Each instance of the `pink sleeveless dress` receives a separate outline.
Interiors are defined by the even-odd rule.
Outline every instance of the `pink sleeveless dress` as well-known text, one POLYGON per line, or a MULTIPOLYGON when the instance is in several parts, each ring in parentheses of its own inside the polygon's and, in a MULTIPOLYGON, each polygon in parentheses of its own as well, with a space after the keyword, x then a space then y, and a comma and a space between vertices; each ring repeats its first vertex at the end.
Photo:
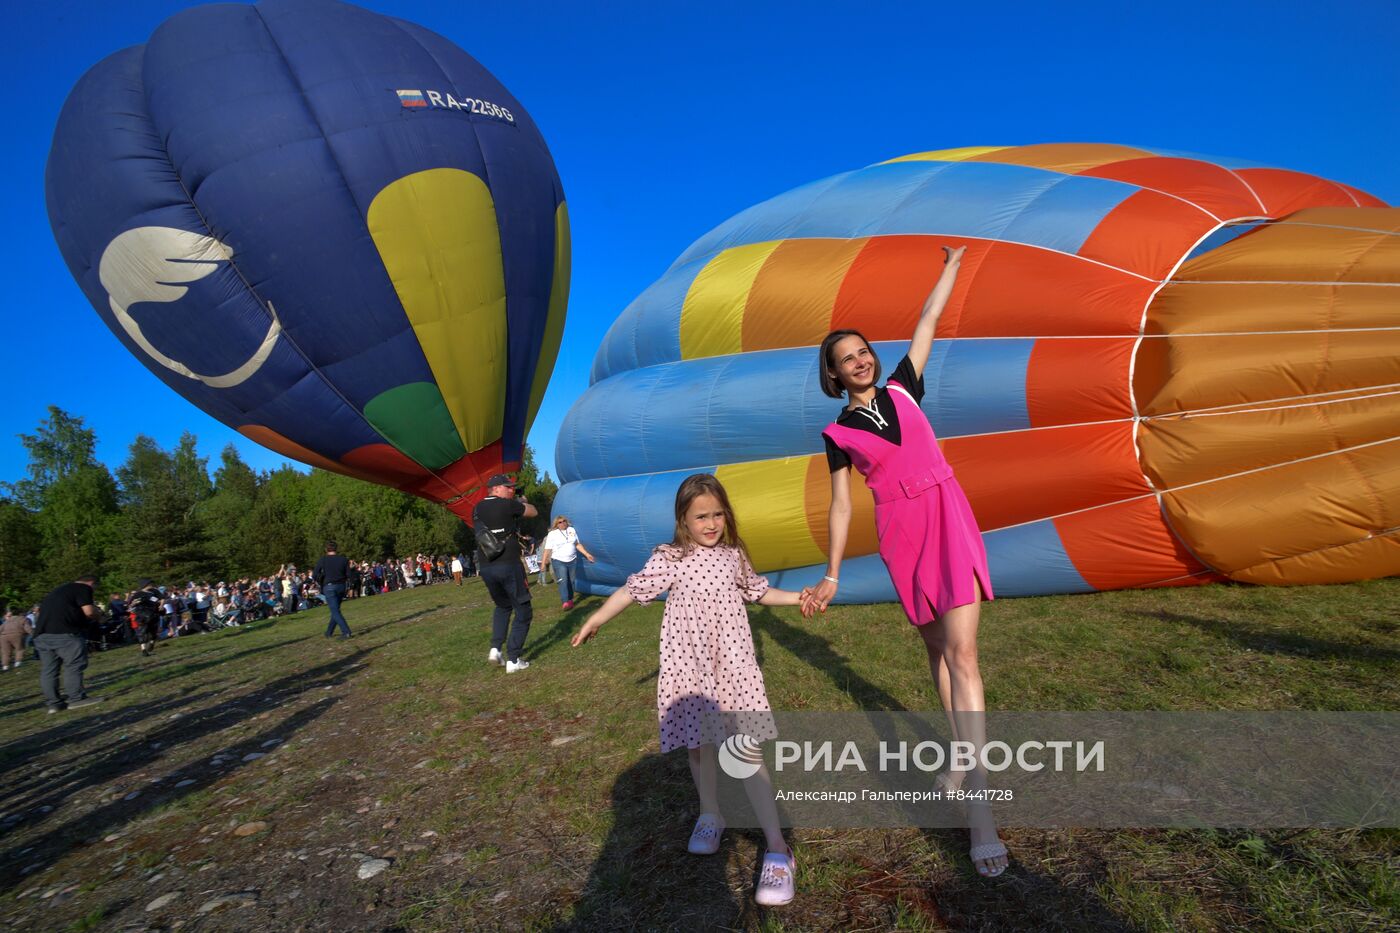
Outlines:
POLYGON ((968 500, 936 442, 935 434, 919 406, 900 384, 892 380, 887 385, 899 422, 901 441, 898 445, 872 433, 833 423, 822 432, 850 457, 853 465, 863 476, 874 497, 879 553, 888 570, 903 609, 913 625, 925 625, 954 607, 976 602, 975 578, 987 600, 993 598, 985 548, 968 500))

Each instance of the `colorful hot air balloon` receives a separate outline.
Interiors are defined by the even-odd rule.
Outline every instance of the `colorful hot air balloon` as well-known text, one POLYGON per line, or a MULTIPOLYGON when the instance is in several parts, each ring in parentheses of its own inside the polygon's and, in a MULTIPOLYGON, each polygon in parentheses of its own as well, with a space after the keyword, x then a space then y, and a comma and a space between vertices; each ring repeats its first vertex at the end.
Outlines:
MULTIPOLYGON (((1265 583, 1342 581, 1400 573, 1400 211, 1354 188, 1301 173, 1221 159, 1111 145, 1074 144, 963 149, 918 154, 811 183, 743 212, 694 243, 613 325, 595 358, 592 387, 575 403, 558 437, 559 508, 590 533, 599 562, 582 568, 587 588, 606 591, 643 563, 651 545, 670 538, 673 490, 689 472, 715 472, 728 487, 757 567, 789 588, 816 581, 825 562, 829 480, 819 432, 840 406, 820 393, 815 347, 831 328, 860 327, 890 368, 902 355, 925 296, 942 268, 942 245, 969 247, 925 374, 927 415, 978 515, 999 596, 1197 583, 1224 578, 1265 583)), ((875 543, 872 502, 857 482, 855 511, 840 598, 859 603, 895 598, 875 543)))
POLYGON ((146 44, 110 55, 80 79, 60 114, 47 169, 48 211, 62 255, 92 304, 128 349, 187 400, 256 441, 304 463, 410 491, 467 516, 486 475, 516 467, 560 345, 569 283, 569 231, 561 186, 544 139, 519 103, 481 65, 450 42, 414 24, 328 0, 268 0, 254 5, 218 4, 183 11, 161 25, 146 44))

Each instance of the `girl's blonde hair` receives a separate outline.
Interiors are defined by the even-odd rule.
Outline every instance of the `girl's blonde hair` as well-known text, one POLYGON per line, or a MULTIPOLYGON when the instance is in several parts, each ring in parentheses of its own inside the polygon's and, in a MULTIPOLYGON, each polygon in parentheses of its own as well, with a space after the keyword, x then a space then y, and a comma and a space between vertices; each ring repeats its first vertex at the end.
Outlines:
POLYGON ((739 533, 737 520, 724 487, 716 477, 710 474, 694 474, 684 480, 677 491, 675 503, 675 530, 671 548, 675 549, 674 560, 684 559, 697 545, 686 526, 685 517, 693 501, 701 495, 713 495, 719 503, 725 517, 725 525, 721 538, 722 544, 739 549, 748 560, 747 549, 739 533))

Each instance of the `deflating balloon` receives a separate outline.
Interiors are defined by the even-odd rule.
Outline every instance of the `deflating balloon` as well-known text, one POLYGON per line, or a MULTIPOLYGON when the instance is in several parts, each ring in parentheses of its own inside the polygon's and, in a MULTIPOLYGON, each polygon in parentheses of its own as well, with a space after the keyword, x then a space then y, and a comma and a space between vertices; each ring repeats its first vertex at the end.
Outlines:
POLYGON ((261 444, 308 464, 403 489, 445 504, 465 518, 490 473, 515 469, 558 351, 569 285, 569 229, 562 188, 544 140, 523 107, 482 66, 450 42, 418 26, 330 0, 268 0, 254 5, 218 4, 183 11, 161 25, 145 45, 119 51, 96 65, 76 84, 60 115, 47 168, 48 214, 65 261, 99 314, 132 353, 187 400, 261 444))
MULTIPOLYGON (((888 373, 905 350, 924 299, 941 271, 943 246, 967 245, 956 289, 939 323, 922 406, 977 514, 998 594, 1025 595, 1234 580, 1280 584, 1354 580, 1400 572, 1400 211, 1357 189, 1306 174, 1231 160, 1113 145, 1072 144, 974 148, 917 154, 817 181, 746 210, 697 241, 613 324, 596 357, 591 388, 575 403, 558 436, 559 509, 591 534, 599 562, 581 568, 587 588, 601 592, 619 584, 671 530, 671 500, 682 477, 713 471, 726 484, 757 567, 791 589, 817 580, 826 561, 829 478, 819 433, 841 406, 820 392, 815 347, 832 328, 857 327, 874 341, 888 373)), ((853 483, 854 515, 839 597, 852 603, 894 599, 876 547, 872 502, 862 483, 853 483)))

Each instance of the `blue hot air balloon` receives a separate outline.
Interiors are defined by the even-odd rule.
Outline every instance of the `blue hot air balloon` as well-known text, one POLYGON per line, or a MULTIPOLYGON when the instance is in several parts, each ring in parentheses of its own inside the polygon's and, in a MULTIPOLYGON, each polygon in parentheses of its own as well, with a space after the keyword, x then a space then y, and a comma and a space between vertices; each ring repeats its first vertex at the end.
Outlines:
POLYGON ((62 255, 97 312, 129 350, 187 400, 256 441, 306 463, 411 491, 468 516, 486 475, 515 468, 552 369, 563 329, 569 279, 569 232, 562 188, 545 140, 523 107, 485 68, 451 42, 415 24, 329 0, 268 0, 253 5, 217 4, 182 11, 158 27, 146 44, 116 52, 87 71, 67 99, 57 125, 47 168, 47 209, 62 255))

